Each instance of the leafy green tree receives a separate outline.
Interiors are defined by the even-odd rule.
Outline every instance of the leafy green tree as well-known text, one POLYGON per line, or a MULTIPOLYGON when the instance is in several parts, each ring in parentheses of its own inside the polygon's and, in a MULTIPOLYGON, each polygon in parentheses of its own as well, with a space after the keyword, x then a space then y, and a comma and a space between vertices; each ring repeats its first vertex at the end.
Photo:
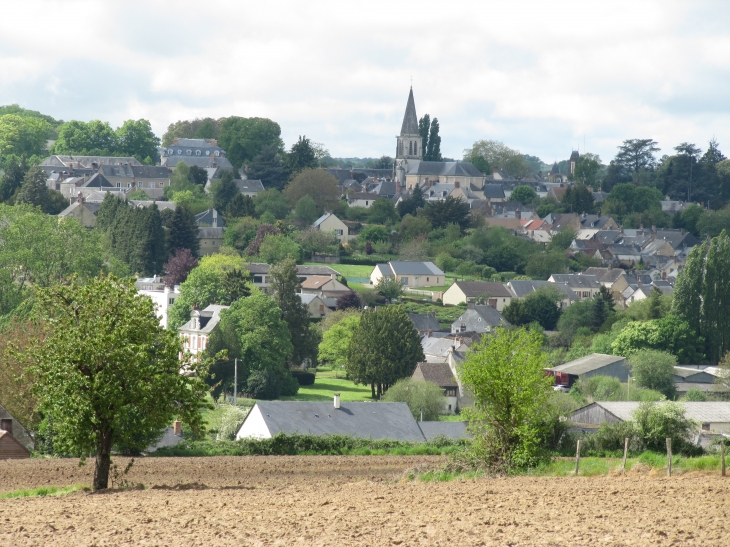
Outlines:
MULTIPOLYGON (((565 251, 570 248, 570 246, 577 236, 577 231, 569 226, 566 226, 557 233, 553 235, 547 249, 550 251, 565 251)), ((557 271, 552 273, 558 273, 557 271)))
POLYGON ((613 353, 617 355, 629 356, 644 349, 651 349, 670 353, 676 357, 681 364, 695 364, 703 361, 704 357, 701 352, 704 340, 696 336, 688 323, 674 314, 670 314, 662 319, 649 321, 637 321, 629 323, 618 334, 612 344, 613 353))
POLYGON ((558 303, 565 297, 559 289, 552 287, 546 285, 531 293, 524 299, 524 305, 532 321, 536 321, 546 330, 555 330, 562 311, 558 303))
POLYGON ((281 190, 286 184, 288 177, 288 173, 281 156, 282 154, 280 148, 274 145, 268 145, 262 147, 260 151, 253 159, 249 166, 247 174, 249 179, 261 180, 264 187, 268 189, 271 188, 281 190))
POLYGON ((398 380, 412 375, 417 363, 424 359, 419 336, 405 311, 400 306, 388 306, 372 310, 366 310, 361 314, 360 323, 350 342, 346 367, 349 377, 357 384, 370 384, 373 398, 379 398, 398 380))
POLYGON ((630 174, 637 173, 642 170, 650 171, 656 166, 656 160, 654 154, 660 150, 656 142, 651 139, 627 139, 618 147, 619 151, 616 156, 615 160, 622 170, 630 174))
POLYGON ((40 167, 34 166, 29 169, 25 176, 21 187, 16 197, 16 203, 26 203, 40 207, 44 212, 49 213, 50 201, 49 191, 46 183, 47 175, 40 167))
POLYGON ((375 290, 382 294, 387 299, 391 301, 400 298, 404 291, 402 283, 394 276, 384 276, 380 278, 375 286, 375 290))
POLYGON ((190 271, 187 278, 180 286, 180 295, 168 312, 168 324, 170 329, 175 330, 191 319, 190 315, 194 305, 198 305, 199 309, 203 309, 211 304, 230 305, 240 294, 228 294, 230 289, 224 281, 224 274, 228 271, 238 269, 247 273, 245 260, 238 256, 217 254, 201 258, 197 267, 190 271))
POLYGON ((208 180, 208 175, 206 170, 196 165, 189 166, 189 173, 188 177, 190 181, 194 184, 201 186, 205 186, 208 180))
POLYGON ((692 204, 685 208, 685 210, 680 213, 676 213, 673 219, 673 227, 682 229, 683 228, 697 237, 701 237, 698 225, 699 220, 704 216, 704 210, 700 205, 692 204))
POLYGON ((118 151, 122 154, 135 157, 141 162, 148 163, 147 158, 150 158, 152 164, 156 163, 159 155, 158 150, 161 141, 153 132, 149 121, 144 119, 137 120, 127 120, 116 131, 118 146, 118 151))
POLYGON ((283 320, 288 326, 294 350, 288 354, 288 363, 291 368, 306 364, 309 368, 317 365, 318 346, 321 340, 321 334, 318 328, 310 323, 308 310, 297 293, 301 290, 301 284, 297 275, 297 268, 295 260, 287 259, 270 269, 270 288, 275 302, 281 310, 283 320))
POLYGON ((185 204, 181 204, 176 207, 175 212, 168 225, 167 234, 167 250, 172 254, 183 248, 189 249, 194 256, 198 256, 199 250, 199 242, 197 236, 197 225, 195 221, 195 217, 190 208, 185 204))
POLYGON ((207 367, 201 362, 192 361, 185 363, 190 374, 180 374, 180 339, 175 331, 161 328, 151 300, 138 297, 133 281, 101 276, 83 285, 74 280, 69 286, 57 286, 40 291, 36 296, 40 315, 56 325, 48 339, 29 349, 27 355, 37 380, 35 392, 43 412, 52 418, 55 432, 54 444, 64 451, 95 457, 94 490, 107 488, 113 446, 121 445, 142 450, 146 447, 150 433, 157 432, 178 416, 196 431, 203 427, 200 409, 205 406, 207 387, 204 382, 207 367))
POLYGON ((420 187, 416 186, 413 190, 410 197, 399 202, 397 206, 398 213, 402 218, 409 214, 415 216, 418 210, 423 208, 425 205, 425 201, 423 197, 423 193, 420 187))
POLYGON ((429 114, 425 114, 418 122, 419 133, 421 137, 422 141, 421 143, 423 159, 426 160, 426 158, 428 147, 429 131, 430 133, 431 122, 429 114))
POLYGON ((487 170, 482 168, 495 168, 507 170, 510 165, 510 159, 516 165, 520 160, 514 161, 515 156, 522 156, 519 152, 508 147, 500 141, 492 140, 479 140, 474 143, 472 147, 464 150, 464 160, 472 163, 485 174, 491 174, 491 169, 487 170))
POLYGON ((592 327, 595 322, 595 299, 590 299, 573 303, 563 311, 557 324, 557 329, 567 340, 572 341, 579 329, 586 327, 592 327))
POLYGON ((437 118, 434 118, 430 125, 429 136, 426 151, 424 158, 425 161, 442 161, 443 159, 440 150, 441 138, 439 135, 439 123, 437 118))
POLYGON ((429 220, 434 228, 444 228, 451 224, 458 224, 462 230, 468 228, 471 223, 469 204, 449 195, 444 201, 431 201, 426 204, 423 213, 429 220))
POLYGON ((103 122, 99 120, 92 120, 88 123, 75 120, 62 124, 58 131, 58 136, 52 148, 52 154, 102 155, 115 155, 119 148, 118 135, 107 122, 103 122))
POLYGON ((370 225, 363 228, 358 235, 358 240, 361 242, 372 241, 370 242, 381 241, 386 241, 389 239, 390 235, 389 231, 386 227, 377 225, 370 225))
POLYGON ((221 121, 220 128, 219 145, 226 151, 227 157, 236 170, 251 162, 267 147, 272 147, 278 151, 283 150, 283 142, 281 138, 281 129, 278 123, 265 118, 247 118, 232 116, 221 121))
POLYGON ((659 391, 669 398, 675 397, 675 388, 673 379, 674 371, 677 361, 675 357, 668 353, 649 349, 645 349, 636 352, 629 357, 629 363, 632 373, 638 384, 642 387, 659 391))
POLYGON ((236 185, 234 173, 230 170, 224 170, 220 179, 217 179, 211 186, 211 193, 213 196, 213 207, 218 211, 222 213, 227 209, 229 205, 240 192, 237 185, 236 185))
POLYGON ((346 317, 323 332, 322 339, 319 345, 319 359, 322 363, 326 363, 341 366, 346 365, 349 348, 350 340, 360 324, 360 313, 346 316, 346 317))
POLYGON ((0 118, 0 157, 11 155, 30 156, 41 154, 45 147, 47 139, 51 136, 52 126, 44 119, 13 114, 2 114, 0 118))
POLYGON ((509 323, 516 326, 521 326, 530 324, 533 320, 523 300, 513 299, 510 304, 503 309, 502 314, 509 323))
POLYGON ((600 186, 599 174, 602 167, 601 161, 599 156, 591 153, 585 153, 580 155, 576 163, 575 169, 573 174, 568 176, 580 184, 598 190, 600 186))
POLYGON ((259 216, 263 216, 267 214, 273 216, 274 220, 284 218, 289 214, 290 208, 287 200, 285 196, 277 190, 272 188, 258 193, 254 200, 255 208, 256 212, 259 216))
POLYGON ((319 211, 330 210, 336 206, 340 199, 340 191, 337 184, 337 180, 333 175, 322 169, 309 169, 307 168, 298 173, 287 186, 283 193, 288 199, 290 208, 294 208, 297 203, 305 196, 308 196, 315 201, 319 211))
POLYGON ((525 185, 520 185, 515 187, 510 196, 510 201, 517 201, 525 205, 530 205, 535 203, 538 199, 537 193, 535 191, 531 186, 525 185))
POLYGON ((562 197, 561 202, 567 211, 574 213, 593 213, 595 208, 594 203, 594 197, 592 192, 585 184, 576 184, 578 185, 568 187, 562 197))
POLYGON ((287 324, 282 318, 282 312, 272 298, 256 287, 251 287, 251 296, 234 301, 229 309, 221 311, 221 320, 211 334, 210 342, 205 354, 213 358, 223 350, 227 351, 227 359, 218 359, 211 368, 211 376, 207 383, 212 386, 219 386, 213 395, 219 394, 222 389, 232 387, 234 376, 234 359, 238 358, 238 389, 243 393, 252 393, 275 399, 286 387, 287 394, 291 394, 291 382, 286 382, 291 376, 286 369, 287 357, 293 350, 291 339, 287 324), (268 370, 271 377, 262 377, 258 374, 252 379, 253 374, 268 370), (267 390, 262 389, 262 381, 267 390))
POLYGON ((309 195, 305 195, 297 201, 294 213, 297 218, 306 226, 311 226, 314 221, 318 218, 318 214, 317 205, 314 200, 309 195))
POLYGON ((301 261, 303 254, 301 246, 290 238, 282 234, 266 235, 263 240, 260 246, 258 255, 262 261, 271 264, 277 264, 285 260, 290 259, 296 262, 301 261))
POLYGON ((704 392, 697 388, 690 388, 685 395, 681 400, 691 402, 707 402, 707 396, 704 392))
POLYGON ((543 417, 553 381, 543 373, 548 361, 542 350, 543 339, 540 333, 523 329, 508 329, 498 328, 494 337, 485 338, 473 345, 462 366, 462 380, 471 392, 475 405, 472 426, 475 437, 472 447, 472 452, 476 458, 493 469, 507 471, 536 465, 548 457, 540 443, 546 435, 543 417))
POLYGON ((16 193, 21 188, 25 175, 29 168, 26 156, 9 155, 4 158, 3 167, 4 172, 0 180, 0 202, 11 203, 16 193))
POLYGON ((391 224, 399 220, 399 216, 391 200, 387 198, 381 197, 374 201, 368 211, 368 218, 370 222, 377 224, 391 224))
POLYGON ((223 212, 227 225, 230 224, 229 219, 232 221, 233 219, 245 217, 256 217, 256 212, 254 202, 250 196, 238 192, 229 202, 226 208, 223 212))
POLYGON ((218 139, 219 137, 221 120, 217 120, 210 118, 205 118, 201 119, 197 118, 193 120, 181 120, 174 123, 170 124, 162 139, 162 146, 166 147, 173 143, 175 138, 187 138, 218 139))
POLYGON ((291 149, 287 157, 287 162, 289 171, 294 174, 298 173, 306 169, 317 169, 319 165, 316 152, 310 139, 305 136, 299 136, 298 141, 292 145, 291 149))
POLYGON ((534 279, 548 279, 553 273, 562 273, 566 271, 568 266, 568 261, 564 253, 559 251, 550 251, 552 252, 538 253, 531 256, 528 260, 525 269, 525 274, 534 279))
POLYGON ((439 415, 444 414, 445 406, 445 398, 442 389, 434 383, 429 381, 421 381, 410 378, 405 378, 398 381, 388 389, 383 398, 384 402, 405 402, 408 406, 414 418, 429 421, 437 420, 439 415))
POLYGON ((697 450, 688 441, 692 433, 696 431, 698 424, 685 416, 684 404, 674 402, 663 402, 659 404, 655 402, 641 403, 632 416, 636 432, 642 444, 646 449, 662 453, 666 451, 666 438, 670 438, 673 451, 690 455, 697 450))

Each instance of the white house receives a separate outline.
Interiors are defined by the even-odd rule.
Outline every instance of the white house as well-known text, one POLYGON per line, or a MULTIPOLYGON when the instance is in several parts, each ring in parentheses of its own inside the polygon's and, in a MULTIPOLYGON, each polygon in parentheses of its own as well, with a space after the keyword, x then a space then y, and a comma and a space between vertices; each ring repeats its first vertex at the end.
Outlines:
POLYGON ((191 319, 178 329, 180 334, 183 339, 183 345, 184 351, 188 351, 194 356, 203 352, 207 347, 210 335, 213 330, 220 321, 220 315, 221 311, 229 308, 229 306, 217 305, 211 304, 201 311, 194 307, 191 313, 191 319))
POLYGON ((506 287, 503 284, 495 282, 472 282, 456 281, 445 291, 442 299, 444 304, 455 305, 468 302, 473 302, 480 299, 500 312, 510 304, 515 295, 506 287))
POLYGON ((168 286, 164 286, 159 289, 146 289, 138 290, 139 294, 149 297, 154 302, 156 315, 160 319, 160 323, 163 328, 167 328, 168 324, 168 311, 175 301, 180 295, 180 291, 179 286, 176 286, 171 290, 168 286))
POLYGON ((350 235, 348 226, 332 213, 326 213, 313 223, 313 228, 321 231, 334 232, 339 242, 346 243, 355 237, 350 235))
POLYGON ((410 262, 392 261, 384 264, 377 264, 370 276, 370 281, 372 285, 376 285, 381 278, 394 276, 400 281, 403 286, 410 287, 419 287, 438 286, 445 283, 445 273, 432 262, 410 262))

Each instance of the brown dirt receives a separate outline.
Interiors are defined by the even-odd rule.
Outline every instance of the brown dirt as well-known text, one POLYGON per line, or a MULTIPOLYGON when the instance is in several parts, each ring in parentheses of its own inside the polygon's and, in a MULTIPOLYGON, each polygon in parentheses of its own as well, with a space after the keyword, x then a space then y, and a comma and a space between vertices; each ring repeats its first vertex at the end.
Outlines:
MULTIPOLYGON (((214 545, 259 546, 441 545, 451 547, 466 545, 616 546, 677 545, 727 546, 730 540, 726 527, 730 497, 730 481, 717 476, 690 474, 669 478, 657 476, 478 479, 440 483, 405 482, 401 479, 406 468, 437 466, 441 459, 428 457, 314 457, 151 458, 138 460, 127 478, 147 485, 147 490, 114 491, 101 494, 75 493, 67 496, 0 500, 0 545, 22 546, 163 545, 175 546, 214 545)), ((80 469, 74 460, 0 461, 0 492, 51 484, 90 483, 91 465, 80 469)))

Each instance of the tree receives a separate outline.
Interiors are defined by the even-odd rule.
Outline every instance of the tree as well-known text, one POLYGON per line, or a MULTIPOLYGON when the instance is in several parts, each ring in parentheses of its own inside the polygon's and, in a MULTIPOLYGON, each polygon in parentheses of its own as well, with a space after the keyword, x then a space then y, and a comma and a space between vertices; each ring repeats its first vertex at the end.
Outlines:
POLYGON ((524 205, 530 205, 535 203, 538 199, 537 193, 535 191, 531 186, 525 185, 520 185, 515 187, 510 196, 510 200, 519 202, 524 205))
POLYGON ((561 308, 557 305, 564 299, 564 295, 558 288, 546 285, 531 293, 524 299, 524 303, 526 310, 532 321, 536 321, 546 330, 554 330, 557 324, 561 314, 561 308))
POLYGON ((161 141, 153 132, 149 121, 144 119, 137 120, 126 120, 121 127, 116 130, 118 146, 118 151, 122 154, 129 156, 133 156, 141 162, 148 163, 147 159, 149 158, 153 164, 157 162, 158 154, 158 149, 161 141))
POLYGON ((337 298, 336 305, 337 310, 358 309, 362 307, 362 303, 358 293, 354 291, 350 291, 343 294, 337 298))
POLYGON ((236 196, 241 193, 235 181, 235 177, 233 171, 229 170, 224 170, 220 178, 215 181, 211 186, 211 193, 213 196, 213 207, 222 214, 236 196))
POLYGON ((443 393, 443 389, 433 382, 405 378, 396 382, 393 386, 388 389, 383 398, 384 402, 405 402, 416 420, 421 419, 427 421, 437 420, 439 415, 444 414, 445 404, 445 398, 443 393))
POLYGON ((542 417, 551 389, 552 379, 543 373, 548 361, 542 351, 542 334, 533 331, 498 328, 494 337, 485 338, 473 345, 462 365, 462 380, 472 394, 475 405, 475 418, 473 422, 475 438, 472 450, 479 459, 493 469, 504 471, 532 466, 548 457, 541 449, 540 442, 545 435, 542 417))
MULTIPOLYGON (((552 236, 551 240, 547 247, 548 250, 553 251, 565 251, 570 248, 570 246, 577 236, 577 231, 569 226, 565 226, 552 236)), ((560 272, 552 272, 556 274, 560 272)))
POLYGON ((387 306, 373 310, 367 310, 362 313, 359 325, 350 342, 346 367, 349 377, 357 384, 370 384, 373 398, 379 398, 398 380, 412 375, 417 363, 424 359, 419 336, 412 323, 403 309, 398 306, 387 306))
POLYGON ((730 349, 730 315, 726 311, 730 305, 730 271, 727 266, 730 260, 730 239, 724 229, 720 235, 710 241, 694 247, 689 253, 685 267, 680 273, 675 286, 672 313, 688 323, 696 339, 704 338, 705 343, 705 356, 713 363, 717 363, 730 349))
POLYGON ((384 276, 380 278, 375 286, 375 290, 382 294, 387 299, 391 301, 401 297, 404 289, 402 283, 394 276, 384 276))
POLYGON ((220 122, 224 119, 218 120, 211 118, 205 118, 201 119, 197 118, 191 121, 189 120, 183 120, 170 124, 162 139, 162 146, 166 147, 173 143, 175 138, 189 138, 212 139, 218 139, 220 131, 220 122))
POLYGON ((268 189, 271 188, 280 190, 283 189, 288 178, 288 174, 283 161, 282 161, 280 148, 274 145, 268 145, 262 147, 260 151, 253 159, 249 166, 247 174, 250 179, 261 180, 264 187, 268 189))
POLYGON ((650 171, 655 167, 656 161, 654 154, 660 150, 656 142, 651 139, 627 139, 618 147, 619 151, 615 159, 616 164, 625 172, 629 174, 637 173, 641 170, 650 171))
POLYGON ((47 175, 40 167, 34 166, 29 169, 25 176, 19 192, 16 197, 16 203, 26 203, 40 207, 44 212, 49 213, 50 201, 49 191, 46 183, 47 175))
POLYGON ((422 139, 421 146, 422 151, 423 159, 426 160, 426 152, 428 148, 428 142, 431 123, 429 114, 426 114, 419 120, 418 125, 419 133, 422 139))
POLYGON ((194 256, 198 256, 199 246, 199 242, 197 236, 197 226, 194 215, 189 207, 185 204, 181 204, 176 207, 175 212, 168 226, 167 233, 167 246, 168 252, 172 254, 181 249, 189 249, 194 256))
POLYGON ((502 312, 503 317, 511 324, 517 326, 529 325, 533 320, 523 300, 517 299, 513 299, 508 306, 505 307, 502 312))
POLYGON ((0 180, 0 202, 10 203, 17 191, 21 188, 25 175, 28 170, 27 160, 25 156, 9 155, 4 158, 4 172, 0 180))
POLYGON ((58 136, 50 151, 54 154, 103 155, 115 155, 119 147, 118 136, 108 123, 93 119, 89 123, 73 120, 62 125, 58 130, 58 136))
POLYGON ((298 141, 292 145, 290 152, 287 156, 287 160, 289 171, 294 174, 298 173, 306 169, 315 169, 319 167, 319 162, 316 156, 316 152, 312 145, 312 141, 305 136, 299 136, 298 141))
POLYGON ((573 213, 577 213, 579 214, 586 213, 590 214, 594 212, 594 197, 592 192, 585 184, 576 184, 578 185, 568 187, 562 197, 561 202, 566 209, 573 213))
POLYGON ((168 322, 169 328, 175 330, 191 319, 190 315, 194 305, 198 305, 199 309, 203 309, 211 304, 229 305, 237 295, 228 293, 229 288, 224 284, 224 274, 228 271, 238 269, 247 273, 245 260, 238 256, 217 254, 201 258, 197 267, 192 270, 185 281, 180 284, 180 295, 168 312, 168 322))
POLYGON ((398 203, 397 208, 398 212, 401 217, 404 217, 408 214, 415 216, 418 210, 423 208, 425 205, 425 201, 423 197, 423 193, 420 187, 416 186, 413 190, 411 195, 409 198, 405 199, 398 203))
POLYGON ((431 123, 428 141, 427 151, 424 157, 424 161, 442 161, 442 156, 440 150, 441 137, 439 135, 439 123, 437 118, 434 118, 431 123))
POLYGON ((685 142, 675 147, 675 151, 679 154, 684 157, 689 166, 689 177, 687 183, 687 201, 692 201, 693 168, 701 151, 700 149, 693 144, 685 142))
POLYGON ((228 220, 245 217, 255 217, 256 215, 255 205, 253 199, 249 196, 238 192, 228 204, 223 213, 228 225, 228 220))
POLYGON ((360 313, 346 316, 323 332, 322 339, 319 345, 319 360, 323 363, 333 364, 337 366, 345 366, 347 359, 351 338, 358 327, 360 322, 360 313))
POLYGON ((703 361, 704 357, 701 352, 704 341, 701 337, 697 338, 688 323, 675 315, 671 314, 659 320, 639 321, 631 322, 622 329, 615 338, 612 344, 613 353, 617 355, 630 356, 641 350, 649 349, 671 353, 682 364, 693 364, 703 361))
POLYGON ((642 387, 658 391, 670 398, 674 397, 675 393, 674 380, 673 382, 674 368, 677 363, 676 358, 669 353, 648 349, 638 351, 629 357, 629 363, 632 373, 638 384, 642 387))
MULTIPOLYGON (((548 279, 553 273, 564 273, 567 269, 568 265, 568 261, 563 251, 554 251, 550 248, 550 252, 538 253, 534 254, 529 258, 525 267, 525 274, 534 279, 548 279)), ((553 238, 554 239, 561 234, 556 234, 553 238)))
POLYGON ((664 402, 660 404, 653 402, 641 403, 632 416, 636 433, 645 449, 661 452, 666 451, 666 439, 670 438, 672 447, 675 452, 693 451, 697 448, 690 448, 688 440, 693 432, 697 431, 698 424, 685 417, 684 404, 673 402, 664 402))
POLYGON ((107 488, 113 446, 122 445, 142 450, 147 446, 149 433, 159 431, 178 416, 196 431, 203 428, 201 412, 207 391, 204 381, 206 367, 203 362, 189 361, 184 364, 190 374, 180 374, 179 353, 182 345, 176 331, 161 328, 151 300, 139 297, 132 281, 100 276, 83 285, 74 280, 70 285, 50 287, 37 293, 37 304, 42 317, 54 324, 51 335, 27 352, 33 373, 37 378, 35 392, 43 412, 52 417, 56 435, 54 443, 68 452, 95 456, 94 490, 107 488))
POLYGON ((311 226, 318 217, 318 212, 316 202, 308 195, 301 197, 296 204, 294 212, 295 216, 301 221, 304 226, 311 226))
POLYGON ((399 216, 391 200, 382 196, 374 201, 368 211, 368 220, 373 223, 380 224, 391 224, 399 220, 399 216))
POLYGON ((190 181, 194 184, 204 187, 208 181, 208 174, 206 170, 196 165, 189 166, 189 173, 188 177, 190 181))
POLYGON ((11 155, 30 156, 41 154, 45 147, 46 143, 52 132, 52 126, 46 120, 33 117, 28 117, 16 114, 5 114, 0 116, 0 157, 11 155))
POLYGON ((258 193, 254 199, 254 203, 256 212, 261 217, 268 214, 275 220, 284 218, 289 214, 290 208, 286 197, 277 190, 272 188, 258 193))
POLYGON ((164 267, 165 275, 165 285, 171 289, 180 284, 186 280, 190 271, 197 267, 198 261, 192 254, 189 248, 183 248, 178 250, 170 256, 164 267))
POLYGON ((602 167, 601 161, 599 156, 591 153, 583 153, 577 160, 573 174, 568 178, 574 180, 580 184, 598 190, 600 186, 599 173, 602 167))
POLYGON ((266 147, 272 147, 278 151, 283 151, 283 142, 281 138, 281 129, 278 123, 265 118, 246 118, 233 116, 220 121, 220 128, 219 145, 226 151, 227 157, 236 170, 247 164, 251 163, 266 147))
POLYGON ((220 389, 232 386, 234 375, 234 359, 238 358, 238 389, 242 392, 275 399, 283 390, 288 394, 296 394, 296 390, 289 380, 291 376, 286 369, 287 357, 293 350, 288 326, 282 318, 282 311, 271 298, 256 287, 251 287, 251 296, 234 301, 229 309, 221 311, 221 320, 211 334, 209 346, 206 350, 207 356, 214 357, 223 350, 227 350, 227 359, 218 359, 211 369, 211 377, 207 382, 212 386, 220 385, 220 389), (263 370, 270 371, 262 376, 263 370))
POLYGON ((337 184, 337 180, 333 175, 322 169, 309 169, 307 168, 298 173, 287 186, 283 193, 288 199, 290 209, 294 207, 304 196, 308 196, 313 199, 320 211, 329 210, 336 206, 340 198, 340 191, 337 184))
POLYGON ((319 329, 310 323, 308 310, 297 293, 301 290, 301 284, 297 275, 296 261, 292 259, 286 259, 276 266, 272 266, 270 273, 270 288, 275 302, 281 310, 283 319, 286 323, 290 332, 293 349, 288 356, 288 361, 290 368, 300 366, 305 363, 307 367, 314 367, 317 363, 317 351, 321 336, 319 329))
POLYGON ((458 224, 462 230, 468 228, 471 223, 469 212, 470 211, 469 204, 451 196, 447 196, 444 201, 431 201, 426 204, 423 213, 430 221, 434 229, 447 227, 450 224, 458 224))
MULTIPOLYGON (((473 163, 476 167, 478 163, 483 166, 482 159, 490 168, 506 169, 509 161, 513 157, 521 154, 517 151, 510 148, 500 141, 492 140, 479 140, 474 143, 472 147, 464 150, 464 160, 473 163)), ((487 174, 491 174, 491 171, 486 171, 478 168, 487 174)))
POLYGON ((276 264, 288 259, 298 262, 303 258, 302 247, 293 240, 282 234, 266 235, 260 245, 258 255, 262 261, 271 264, 276 264))

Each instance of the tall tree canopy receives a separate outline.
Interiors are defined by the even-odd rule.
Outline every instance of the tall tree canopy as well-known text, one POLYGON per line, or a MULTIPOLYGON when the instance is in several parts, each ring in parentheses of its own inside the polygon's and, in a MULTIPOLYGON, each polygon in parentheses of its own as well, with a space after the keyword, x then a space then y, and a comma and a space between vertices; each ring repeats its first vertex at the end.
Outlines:
POLYGON ((469 204, 449 195, 444 201, 431 201, 426 204, 423 213, 429 220, 434 228, 444 228, 450 224, 458 224, 462 230, 468 228, 471 222, 469 211, 469 204))
POLYGON ((216 120, 212 118, 197 118, 193 120, 183 120, 170 124, 162 139, 162 146, 167 146, 172 144, 175 138, 190 138, 213 139, 218 139, 220 132, 220 123, 222 120, 216 120))
POLYGON ((12 154, 30 156, 41 154, 46 147, 47 140, 51 137, 53 129, 52 125, 42 118, 24 116, 17 114, 5 114, 0 116, 0 158, 12 154))
POLYGON ((316 169, 320 163, 317 157, 317 152, 312 141, 305 136, 299 136, 298 141, 292 145, 291 149, 287 156, 287 162, 289 171, 293 174, 298 173, 306 169, 316 169))
POLYGON ((217 143, 227 152, 227 157, 236 169, 252 162, 262 151, 264 147, 271 146, 278 150, 283 150, 283 142, 281 138, 281 129, 278 123, 266 118, 246 118, 234 116, 220 120, 220 135, 217 143))
POLYGON ((320 213, 326 210, 331 210, 338 204, 340 197, 340 191, 335 177, 328 172, 322 169, 304 169, 296 175, 284 190, 284 194, 289 201, 289 206, 293 209, 302 197, 307 196, 314 200, 320 213))
POLYGON ((43 412, 52 419, 55 432, 54 445, 71 453, 95 457, 94 490, 107 488, 113 446, 118 445, 144 450, 151 435, 170 424, 178 416, 194 430, 203 429, 201 411, 208 389, 203 380, 206 373, 205 366, 198 362, 187 362, 188 374, 180 374, 180 339, 176 331, 160 328, 151 299, 139 297, 132 281, 101 276, 84 285, 74 281, 68 286, 56 286, 40 291, 37 297, 41 317, 53 327, 51 335, 26 352, 37 380, 35 392, 43 412))
POLYGON ((281 190, 286 184, 289 175, 283 159, 283 153, 279 146, 271 145, 267 145, 262 147, 258 154, 256 155, 248 166, 247 175, 249 179, 257 180, 261 180, 264 187, 281 190))

